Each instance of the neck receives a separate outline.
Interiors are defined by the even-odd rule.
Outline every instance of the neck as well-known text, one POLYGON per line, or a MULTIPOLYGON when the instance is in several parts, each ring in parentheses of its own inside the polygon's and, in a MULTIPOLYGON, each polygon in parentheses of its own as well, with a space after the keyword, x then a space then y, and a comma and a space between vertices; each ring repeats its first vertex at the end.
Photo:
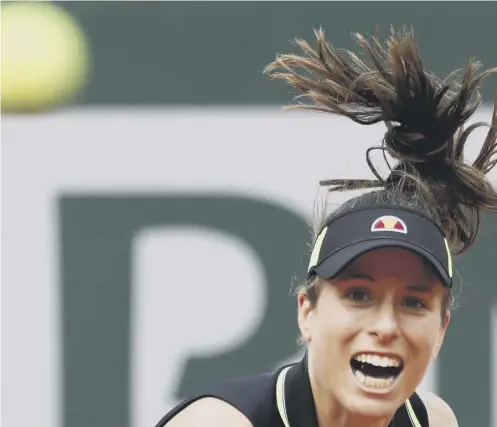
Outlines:
POLYGON ((378 417, 378 418, 356 413, 352 413, 345 408, 328 392, 322 389, 316 381, 312 372, 312 369, 309 365, 308 369, 310 382, 315 405, 318 423, 319 427, 362 427, 366 426, 371 427, 388 427, 393 417, 393 413, 391 417, 378 417))

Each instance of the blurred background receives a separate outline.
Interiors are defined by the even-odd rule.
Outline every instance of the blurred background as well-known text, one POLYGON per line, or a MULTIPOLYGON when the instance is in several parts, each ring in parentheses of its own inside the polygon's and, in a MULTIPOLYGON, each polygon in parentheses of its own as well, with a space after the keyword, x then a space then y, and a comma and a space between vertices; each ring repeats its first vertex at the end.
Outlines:
MULTIPOLYGON (((497 2, 2 2, 2 308, 2 426, 23 427, 29 422, 41 427, 152 427, 175 403, 212 381, 269 370, 301 356, 297 350, 296 305, 288 290, 303 276, 309 253, 308 221, 312 221, 320 178, 370 177, 364 157, 365 148, 381 140, 383 126, 364 127, 324 115, 281 111, 294 95, 284 84, 270 81, 261 71, 277 52, 290 52, 295 36, 313 41, 312 29, 322 26, 335 46, 354 49, 351 31, 387 34, 390 26, 413 25, 428 67, 443 76, 475 56, 488 67, 497 65, 496 41, 497 2)), ((486 215, 476 248, 456 260, 462 296, 441 354, 421 386, 440 393, 453 407, 462 426, 497 427, 497 285, 495 275, 497 215, 486 215)), ((474 120, 490 120, 492 103, 497 87, 495 78, 482 87, 485 102, 474 120)), ((476 132, 467 156, 474 157, 486 130, 476 132)), ((332 205, 351 195, 329 198, 332 205)), ((497 184, 495 170, 490 177, 497 184)))

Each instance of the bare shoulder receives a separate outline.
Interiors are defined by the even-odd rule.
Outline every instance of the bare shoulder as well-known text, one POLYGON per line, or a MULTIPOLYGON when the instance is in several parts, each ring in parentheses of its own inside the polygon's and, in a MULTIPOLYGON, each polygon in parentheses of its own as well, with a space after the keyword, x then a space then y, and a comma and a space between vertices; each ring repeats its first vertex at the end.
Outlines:
POLYGON ((164 427, 253 427, 250 421, 239 411, 231 405, 219 399, 211 397, 208 397, 197 400, 188 406, 168 422, 164 427))
POLYGON ((428 414, 430 427, 458 427, 457 419, 451 407, 441 398, 435 394, 430 392, 420 392, 419 394, 426 407, 428 414))

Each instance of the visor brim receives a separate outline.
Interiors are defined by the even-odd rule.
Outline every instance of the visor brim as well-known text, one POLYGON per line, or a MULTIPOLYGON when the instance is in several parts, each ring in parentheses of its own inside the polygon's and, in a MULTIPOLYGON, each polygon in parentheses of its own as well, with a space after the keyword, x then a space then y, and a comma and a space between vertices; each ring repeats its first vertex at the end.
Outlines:
POLYGON ((409 250, 423 258, 431 264, 439 275, 445 285, 450 288, 452 284, 452 280, 442 263, 430 252, 424 248, 408 242, 394 239, 382 238, 357 242, 337 251, 325 259, 318 265, 313 268, 314 273, 319 277, 326 279, 331 279, 337 276, 343 269, 360 256, 375 249, 391 247, 403 248, 409 250))

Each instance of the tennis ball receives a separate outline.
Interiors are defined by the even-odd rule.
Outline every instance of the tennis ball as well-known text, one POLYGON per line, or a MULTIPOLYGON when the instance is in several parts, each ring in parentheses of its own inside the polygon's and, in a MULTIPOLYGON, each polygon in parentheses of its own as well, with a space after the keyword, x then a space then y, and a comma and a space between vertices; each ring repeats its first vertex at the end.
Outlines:
POLYGON ((35 112, 55 108, 69 101, 80 92, 86 82, 89 70, 89 52, 87 40, 77 23, 65 10, 53 3, 52 2, 19 2, 2 4, 1 29, 1 104, 3 112, 35 112))

